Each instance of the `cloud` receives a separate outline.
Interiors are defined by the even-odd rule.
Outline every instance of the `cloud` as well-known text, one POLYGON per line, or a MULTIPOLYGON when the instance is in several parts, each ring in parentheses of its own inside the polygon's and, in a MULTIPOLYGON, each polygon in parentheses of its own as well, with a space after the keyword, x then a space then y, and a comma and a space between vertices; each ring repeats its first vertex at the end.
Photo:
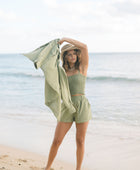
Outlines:
POLYGON ((104 0, 94 1, 90 0, 84 1, 64 1, 60 3, 60 1, 56 0, 51 0, 53 1, 47 0, 43 0, 47 6, 50 14, 52 14, 52 15, 57 13, 58 14, 66 16, 69 18, 71 18, 67 16, 76 16, 74 17, 81 16, 79 17, 91 14, 93 14, 96 16, 102 16, 105 14, 111 15, 112 10, 113 11, 120 12, 126 12, 132 14, 134 13, 139 14, 140 12, 140 1, 138 0, 110 0, 102 1, 104 0))
POLYGON ((116 13, 119 13, 123 15, 124 14, 125 15, 129 15, 127 14, 132 15, 140 15, 140 1, 136 0, 126 0, 121 2, 114 2, 113 5, 116 10, 116 13))
POLYGON ((70 20, 75 20, 81 18, 81 17, 89 14, 89 10, 90 11, 92 10, 92 6, 90 6, 94 3, 91 1, 80 1, 82 2, 78 1, 65 1, 60 3, 59 1, 55 0, 50 1, 48 0, 43 0, 45 3, 47 7, 48 11, 50 15, 55 16, 59 15, 59 17, 67 18, 65 19, 72 21, 70 20))
MULTIPOLYGON (((106 42, 110 43, 115 45, 115 41, 118 42, 121 40, 122 44, 120 43, 117 45, 120 49, 123 48, 124 44, 128 44, 124 41, 128 41, 129 37, 134 40, 136 38, 137 40, 140 33, 140 1, 138 0, 85 0, 80 0, 62 1, 54 0, 50 2, 49 0, 42 0, 46 4, 47 10, 49 15, 55 23, 52 28, 54 28, 56 23, 57 29, 61 30, 64 35, 69 36, 75 37, 82 40, 89 42, 94 39, 97 43, 94 44, 96 49, 96 45, 100 50, 100 46, 105 47, 105 51, 107 45, 106 42)), ((91 50, 93 45, 91 42, 91 50)))
POLYGON ((97 18, 102 18, 105 16, 103 15, 112 17, 125 17, 125 14, 133 15, 136 14, 140 15, 140 1, 138 0, 109 0, 103 1, 105 0, 94 1, 90 0, 84 1, 64 1, 60 3, 60 1, 56 0, 51 0, 53 1, 47 0, 43 0, 47 7, 48 11, 48 12, 51 16, 55 16, 59 15, 59 16, 64 18, 70 21, 76 22, 77 20, 78 19, 83 20, 81 19, 88 18, 93 19, 97 18))
POLYGON ((51 8, 57 8, 59 4, 57 1, 58 0, 50 0, 52 1, 48 0, 43 0, 48 7, 51 8))
MULTIPOLYGON (((1 20, 0 34, 3 50, 7 48, 9 42, 9 50, 20 49, 27 48, 32 48, 36 45, 37 46, 57 37, 62 38, 60 37, 65 36, 77 39, 88 44, 90 51, 108 51, 112 49, 113 51, 121 49, 127 49, 127 45, 129 41, 129 46, 128 50, 139 49, 137 42, 134 48, 133 43, 138 41, 140 37, 140 0, 74 0, 69 1, 67 0, 46 0, 38 1, 37 0, 32 9, 27 11, 26 8, 28 1, 25 0, 23 4, 13 3, 13 7, 9 5, 7 12, 7 8, 1 6, 0 13, 0 22, 1 20)), ((5 6, 7 7, 7 3, 5 6)))
POLYGON ((15 13, 13 12, 6 12, 1 9, 0 10, 0 19, 5 20, 12 21, 17 19, 17 17, 15 13))
POLYGON ((132 31, 138 30, 140 23, 139 25, 137 21, 138 21, 140 16, 138 15, 134 20, 134 14, 138 14, 140 13, 140 2, 137 0, 110 0, 102 1, 104 0, 97 1, 93 1, 89 0, 85 1, 65 1, 60 3, 60 1, 56 0, 51 1, 47 0, 43 0, 46 4, 49 15, 55 19, 59 18, 58 21, 54 21, 57 23, 57 27, 61 28, 65 32, 71 32, 87 34, 102 34, 119 33, 134 32, 132 31), (134 27, 129 23, 134 23, 134 25, 136 21, 138 25, 134 27))

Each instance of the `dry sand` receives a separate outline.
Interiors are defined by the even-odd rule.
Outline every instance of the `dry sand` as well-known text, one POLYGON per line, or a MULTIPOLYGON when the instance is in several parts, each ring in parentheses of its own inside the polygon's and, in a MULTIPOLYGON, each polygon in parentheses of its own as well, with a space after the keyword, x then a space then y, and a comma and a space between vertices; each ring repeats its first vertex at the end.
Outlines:
MULTIPOLYGON (((44 170, 45 166, 46 166, 47 158, 46 156, 43 156, 36 153, 30 152, 20 149, 7 146, 3 145, 0 145, 0 170, 44 170)), ((74 166, 69 163, 67 163, 63 161, 55 160, 52 166, 52 169, 50 170, 74 170, 74 166)), ((82 169, 85 170, 87 169, 82 169)))
MULTIPOLYGON (((86 138, 86 145, 83 166, 82 170, 86 170, 85 166, 92 170, 140 170, 140 127, 132 126, 128 126, 124 124, 120 123, 99 121, 94 121, 89 124, 88 131, 86 138)), ((38 126, 28 133, 26 132, 26 137, 21 128, 17 127, 11 132, 9 129, 10 125, 9 124, 8 129, 2 129, 0 134, 1 140, 4 139, 4 134, 8 136, 5 139, 6 143, 3 142, 4 145, 0 145, 0 170, 44 170, 47 161, 47 157, 48 153, 44 155, 41 154, 42 149, 48 152, 48 148, 45 148, 45 146, 50 146, 51 142, 46 142, 50 139, 44 135, 46 133, 50 135, 45 129, 45 127, 39 130, 39 133, 37 133, 38 126), (29 146, 26 150, 24 145, 23 147, 25 149, 15 149, 20 148, 25 144, 19 140, 21 137, 23 142, 23 140, 28 138, 27 143, 29 146), (15 130, 19 128, 21 135, 20 137, 19 133, 15 134, 11 138, 10 134, 15 130), (34 138, 30 141, 31 140, 35 131, 36 138, 34 138), (32 150, 34 150, 29 152, 29 148, 33 145, 32 150), (40 148, 39 152, 34 148, 40 148), (43 133, 43 137, 41 135, 37 135, 43 133), (14 136, 14 141, 11 140, 14 136), (14 147, 10 147, 14 144, 15 143, 14 147), (32 142, 36 139, 36 142, 32 142), (31 135, 30 138, 27 136, 31 135), (17 141, 19 143, 17 146, 17 141), (41 139, 39 141, 37 139, 41 139), (42 143, 40 141, 44 141, 42 143), (42 145, 44 146, 41 148, 42 145)), ((52 166, 53 170, 75 170, 75 139, 74 141, 75 133, 75 127, 73 126, 71 130, 64 140, 62 146, 59 151, 57 156, 52 166), (59 161, 58 158, 64 161, 59 161), (72 163, 70 165, 69 161, 72 163)), ((23 126, 26 131, 25 125, 24 126, 23 126)), ((27 126, 29 130, 31 129, 27 126)))

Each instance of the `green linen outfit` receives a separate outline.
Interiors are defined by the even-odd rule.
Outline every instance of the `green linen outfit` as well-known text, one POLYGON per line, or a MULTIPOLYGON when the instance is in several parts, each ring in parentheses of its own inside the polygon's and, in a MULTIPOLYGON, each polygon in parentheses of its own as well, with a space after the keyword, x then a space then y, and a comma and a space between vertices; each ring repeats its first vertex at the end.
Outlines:
MULTIPOLYGON (((31 52, 27 53, 21 53, 33 62, 36 69, 41 68, 44 74, 45 78, 45 105, 46 105, 50 108, 57 119, 57 121, 63 121, 64 112, 65 110, 66 115, 74 117, 72 116, 77 112, 77 107, 75 107, 74 100, 73 96, 71 96, 71 90, 69 86, 69 79, 64 69, 60 64, 60 46, 57 42, 61 39, 55 39, 43 45, 31 52)), ((64 122, 68 120, 64 118, 64 122)), ((72 119, 68 121, 72 121, 74 119, 72 119)), ((82 96, 81 99, 83 98, 82 96)))
POLYGON ((69 87, 71 95, 71 97, 73 104, 76 110, 77 111, 73 113, 75 114, 68 114, 66 110, 61 110, 61 116, 60 121, 65 122, 71 122, 75 121, 76 123, 80 123, 88 121, 93 118, 92 117, 91 106, 88 100, 85 95, 85 90, 86 76, 82 75, 78 69, 78 73, 71 76, 66 76, 68 77, 69 87), (72 95, 76 95, 74 94, 81 94, 83 95, 76 96, 72 96, 72 95))

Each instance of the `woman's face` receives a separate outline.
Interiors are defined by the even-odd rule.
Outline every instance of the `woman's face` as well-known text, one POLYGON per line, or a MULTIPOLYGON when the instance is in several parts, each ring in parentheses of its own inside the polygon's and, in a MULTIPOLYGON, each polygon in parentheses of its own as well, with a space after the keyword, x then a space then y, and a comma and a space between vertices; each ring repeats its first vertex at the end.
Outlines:
POLYGON ((66 56, 69 63, 75 63, 77 59, 76 51, 72 50, 70 50, 68 51, 66 56))

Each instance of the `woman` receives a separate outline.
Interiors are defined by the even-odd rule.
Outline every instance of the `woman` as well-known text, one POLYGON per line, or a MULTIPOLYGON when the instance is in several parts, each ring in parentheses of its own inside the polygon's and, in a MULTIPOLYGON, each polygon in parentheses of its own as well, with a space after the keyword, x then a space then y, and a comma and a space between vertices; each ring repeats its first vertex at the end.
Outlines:
POLYGON ((73 39, 69 38, 63 38, 58 42, 60 45, 64 42, 68 42, 69 44, 64 45, 61 50, 61 58, 63 65, 62 65, 66 72, 68 79, 71 96, 72 101, 75 108, 76 108, 76 112, 73 114, 67 114, 63 109, 62 111, 60 120, 57 124, 54 137, 50 151, 48 159, 48 162, 45 170, 50 170, 53 161, 57 153, 59 147, 64 137, 71 127, 74 120, 76 124, 76 136, 77 152, 76 150, 77 161, 76 170, 81 170, 82 160, 83 162, 84 151, 85 137, 89 121, 92 117, 91 109, 90 104, 88 100, 85 96, 85 85, 88 67, 89 58, 87 45, 83 43, 73 39))

